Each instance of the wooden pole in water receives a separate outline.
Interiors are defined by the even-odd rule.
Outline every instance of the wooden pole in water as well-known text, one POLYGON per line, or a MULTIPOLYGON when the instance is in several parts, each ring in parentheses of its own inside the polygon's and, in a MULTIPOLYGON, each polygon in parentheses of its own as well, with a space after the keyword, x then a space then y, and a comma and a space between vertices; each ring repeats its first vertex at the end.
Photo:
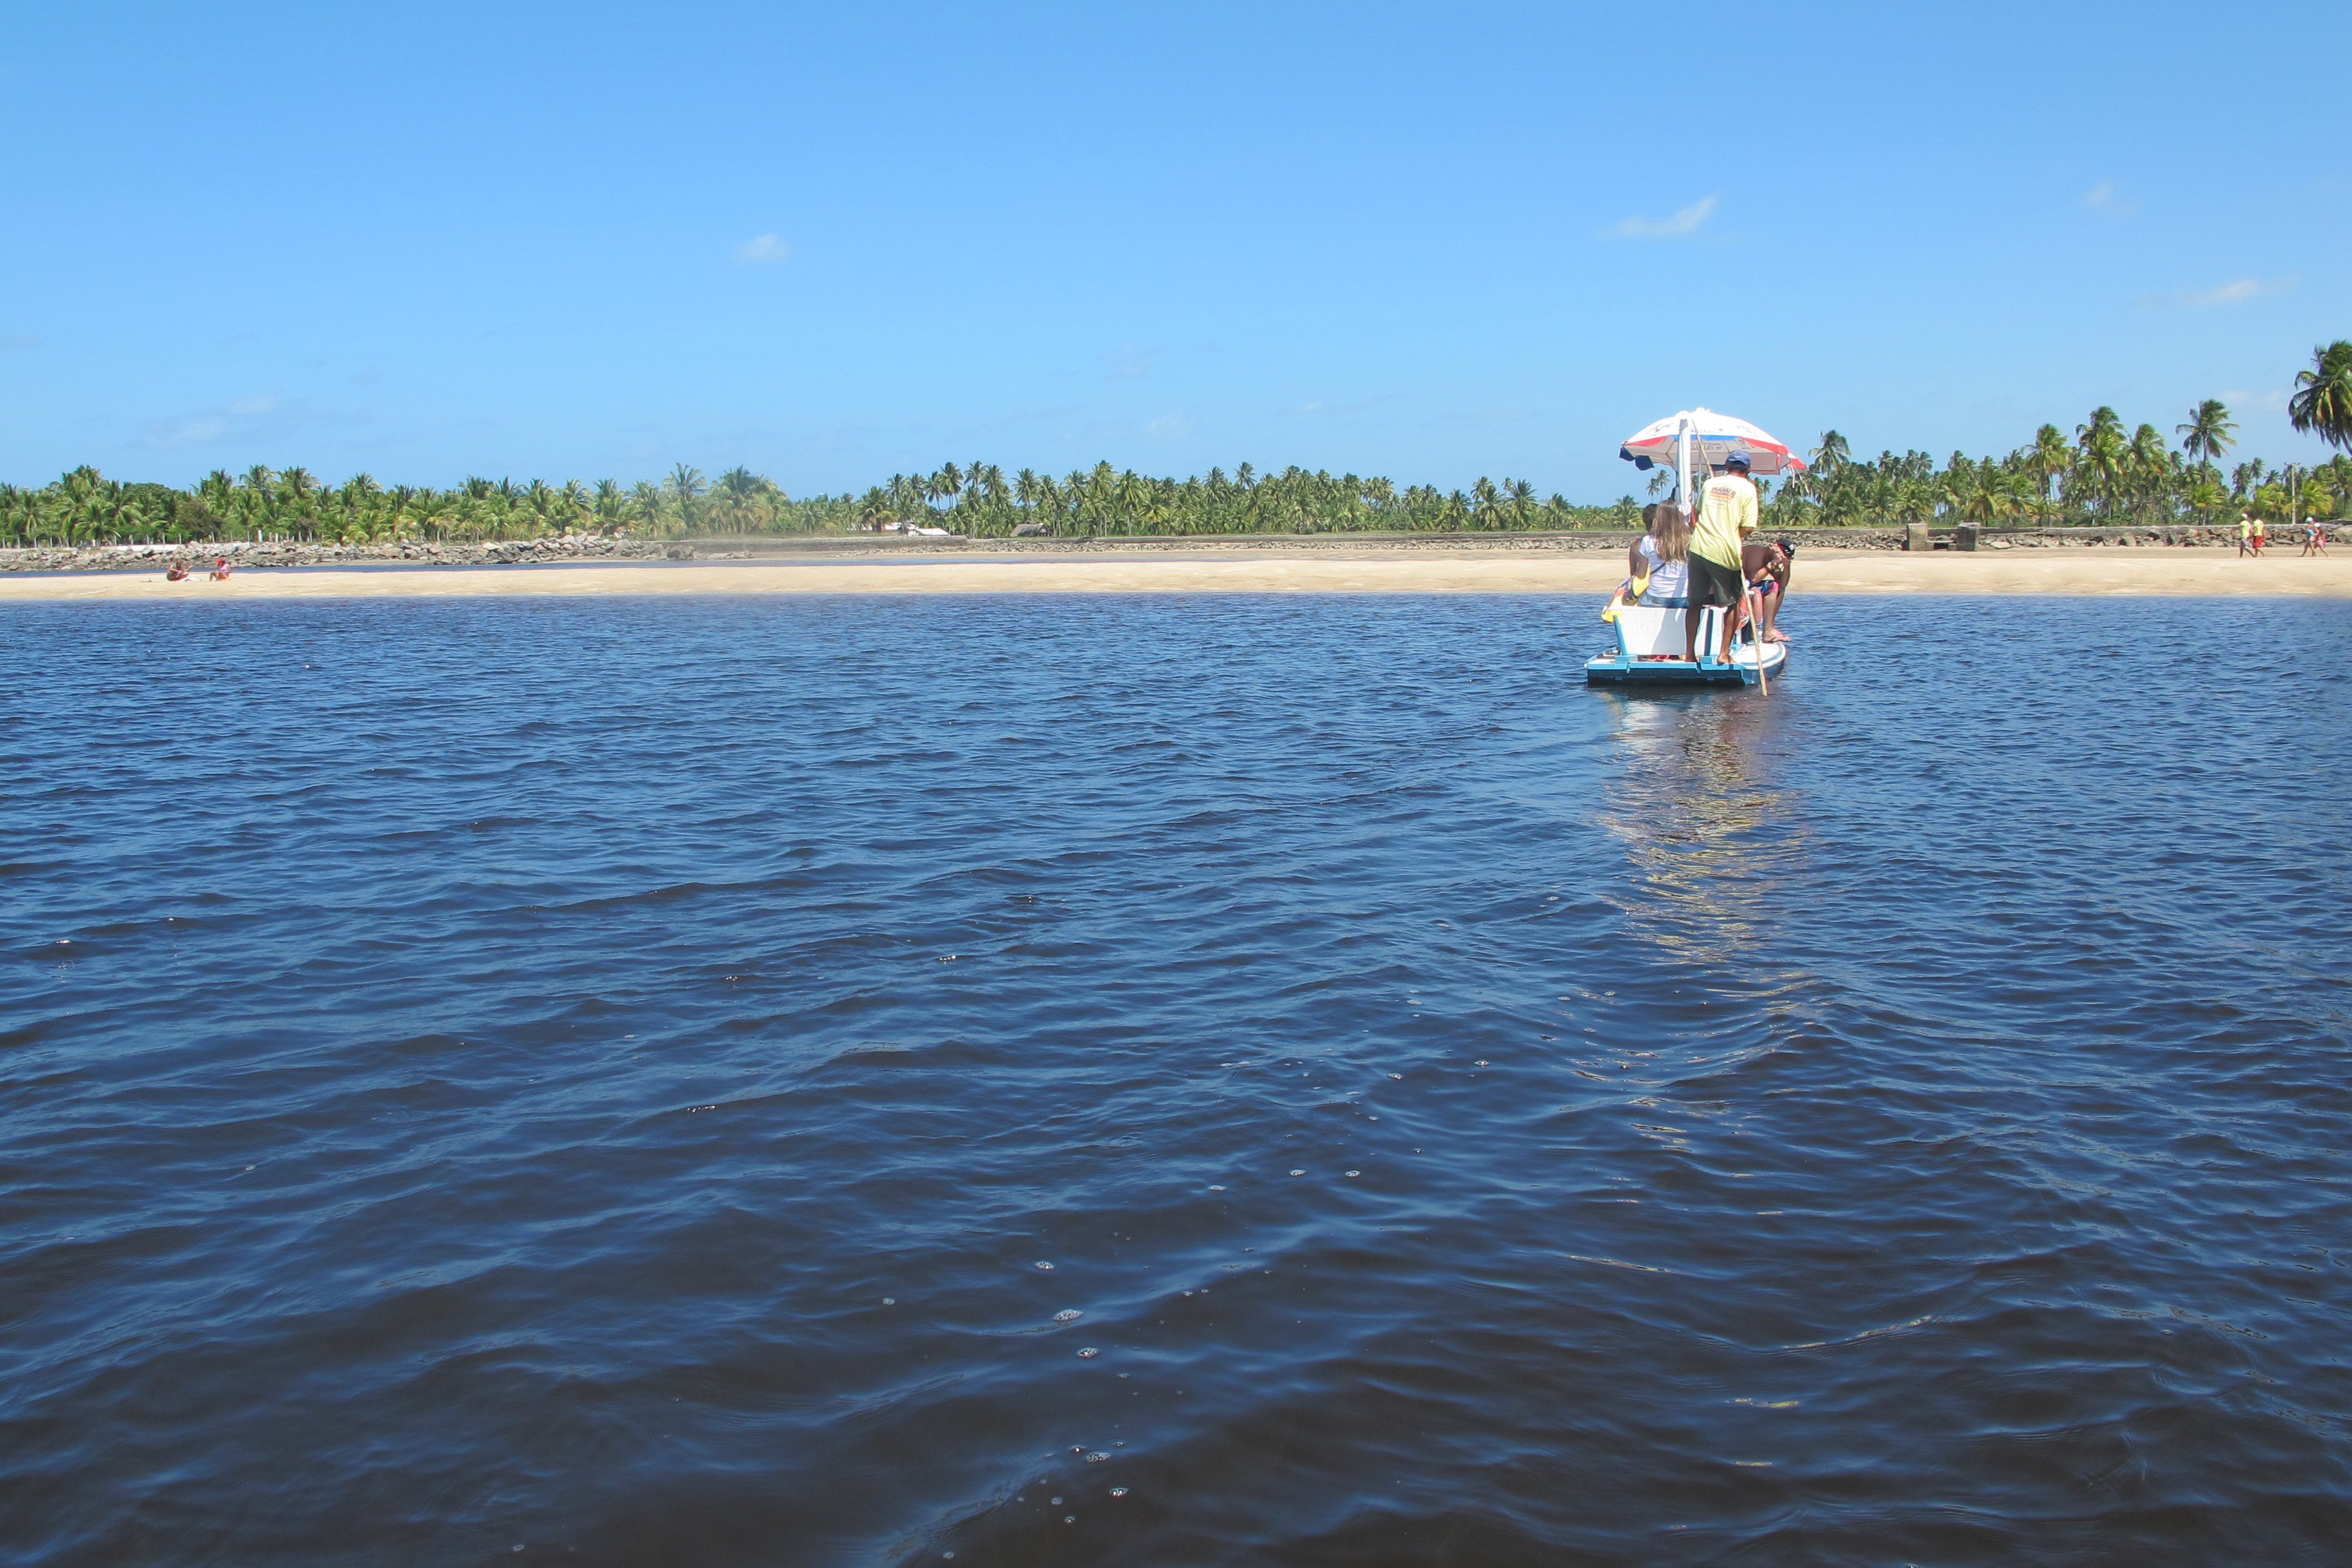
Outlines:
POLYGON ((1759 689, 1762 695, 1769 697, 1769 679, 1764 668, 1766 647, 1761 630, 1761 595, 1750 585, 1745 585, 1750 622, 1751 641, 1755 653, 1759 689))

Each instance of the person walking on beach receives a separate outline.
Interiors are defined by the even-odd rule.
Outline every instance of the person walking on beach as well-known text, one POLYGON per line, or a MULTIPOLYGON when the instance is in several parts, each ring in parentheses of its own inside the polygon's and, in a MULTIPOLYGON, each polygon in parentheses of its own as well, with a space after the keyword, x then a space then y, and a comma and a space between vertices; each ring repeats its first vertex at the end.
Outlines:
POLYGON ((2266 523, 2264 519, 2258 514, 2253 517, 2252 527, 2252 552, 2256 558, 2261 558, 2266 542, 2266 523))
POLYGON ((2313 517, 2305 516, 2305 542, 2302 556, 2326 556, 2326 530, 2313 517))
POLYGON ((1745 452, 1735 451, 1726 459, 1724 473, 1707 482, 1700 493, 1697 519, 1688 546, 1687 608, 1685 613, 1686 658, 1698 664, 1697 637, 1706 609, 1717 606, 1725 610, 1717 662, 1729 662, 1734 617, 1731 610, 1744 599, 1743 547, 1746 537, 1757 530, 1759 515, 1759 495, 1749 476, 1750 459, 1745 452))
POLYGON ((2238 557, 2243 558, 2252 553, 2254 523, 2252 511, 2242 511, 2239 538, 2238 557))

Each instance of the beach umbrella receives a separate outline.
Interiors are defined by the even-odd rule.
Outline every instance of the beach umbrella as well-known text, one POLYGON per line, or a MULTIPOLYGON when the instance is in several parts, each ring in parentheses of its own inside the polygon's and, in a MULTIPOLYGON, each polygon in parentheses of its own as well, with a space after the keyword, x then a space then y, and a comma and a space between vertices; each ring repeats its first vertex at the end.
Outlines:
POLYGON ((1802 469, 1808 466, 1785 444, 1750 422, 1701 407, 1680 412, 1652 423, 1622 443, 1620 456, 1643 470, 1680 459, 1679 444, 1687 437, 1692 457, 1717 468, 1736 451, 1749 457, 1752 473, 1761 476, 1802 469))
POLYGON ((1750 422, 1701 407, 1679 412, 1648 425, 1621 444, 1620 457, 1643 470, 1671 464, 1677 475, 1677 495, 1687 505, 1695 463, 1718 469, 1735 452, 1748 457, 1752 474, 1765 476, 1802 470, 1808 466, 1783 443, 1750 422))

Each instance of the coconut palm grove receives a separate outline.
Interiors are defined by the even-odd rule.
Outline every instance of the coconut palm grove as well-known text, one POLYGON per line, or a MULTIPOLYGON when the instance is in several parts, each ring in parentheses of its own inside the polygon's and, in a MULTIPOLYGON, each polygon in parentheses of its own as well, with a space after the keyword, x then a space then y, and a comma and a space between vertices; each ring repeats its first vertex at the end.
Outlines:
MULTIPOLYGON (((682 463, 658 482, 467 480, 450 489, 382 484, 366 473, 330 485, 302 468, 215 471, 191 489, 113 481, 85 466, 38 489, 0 484, 0 539, 16 547, 275 539, 346 543, 499 541, 581 531, 644 537, 847 533, 909 521, 966 535, 1123 536, 1400 531, 1481 531, 1631 527, 1641 503, 1631 494, 1605 505, 1578 505, 1517 479, 1479 479, 1465 491, 1297 468, 1261 474, 1249 464, 1177 480, 1097 466, 1060 477, 977 462, 892 478, 861 493, 792 498, 772 480, 740 467, 712 479, 682 463)), ((2221 521, 2247 510, 2268 520, 2352 518, 2352 340, 2322 346, 2295 378, 2289 421, 2339 449, 2325 464, 2273 466, 2257 458, 2232 462, 2236 425, 2220 399, 2199 402, 2169 433, 2148 422, 2131 426, 2104 405, 2069 433, 2051 423, 2007 456, 1934 458, 1922 450, 1857 459, 1836 430, 1824 432, 1806 470, 1769 487, 1767 519, 1775 527, 1881 527, 1927 521, 2035 526, 2148 526, 2221 521)), ((1672 478, 1662 469, 1647 476, 1652 495, 1664 493, 1672 478)))

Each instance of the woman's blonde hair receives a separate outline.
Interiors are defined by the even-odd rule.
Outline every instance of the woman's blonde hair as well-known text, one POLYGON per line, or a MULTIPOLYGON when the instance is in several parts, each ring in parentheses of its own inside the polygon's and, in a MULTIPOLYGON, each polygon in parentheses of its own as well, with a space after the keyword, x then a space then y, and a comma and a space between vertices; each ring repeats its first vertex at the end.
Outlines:
POLYGON ((1651 529, 1659 558, 1665 563, 1686 559, 1691 530, 1685 516, 1677 504, 1670 501, 1659 503, 1651 529))

